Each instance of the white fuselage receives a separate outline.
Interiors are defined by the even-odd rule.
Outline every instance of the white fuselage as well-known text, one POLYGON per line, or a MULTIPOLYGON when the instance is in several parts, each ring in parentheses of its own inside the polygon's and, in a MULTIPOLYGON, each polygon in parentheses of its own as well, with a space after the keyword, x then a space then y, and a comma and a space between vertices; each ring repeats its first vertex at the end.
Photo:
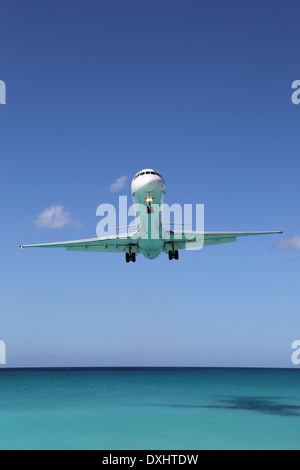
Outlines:
POLYGON ((143 255, 150 259, 154 259, 160 255, 164 247, 163 233, 162 218, 160 208, 164 201, 166 185, 164 179, 159 173, 154 170, 143 170, 136 175, 132 183, 132 195, 138 208, 139 216, 139 222, 138 239, 139 247, 143 255))

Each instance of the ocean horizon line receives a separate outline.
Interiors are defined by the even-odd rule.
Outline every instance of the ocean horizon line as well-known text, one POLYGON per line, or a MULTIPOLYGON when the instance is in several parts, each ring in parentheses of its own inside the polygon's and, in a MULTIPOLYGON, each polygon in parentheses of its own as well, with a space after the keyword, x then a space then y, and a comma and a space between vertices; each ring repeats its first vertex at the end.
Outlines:
POLYGON ((239 371, 248 370, 260 370, 271 371, 275 370, 282 371, 296 371, 300 372, 300 368, 271 367, 257 366, 239 367, 225 366, 227 367, 215 366, 52 366, 34 366, 32 367, 1 367, 0 372, 19 372, 30 371, 34 372, 43 371, 111 371, 152 371, 193 370, 197 371, 206 370, 235 370, 239 371))

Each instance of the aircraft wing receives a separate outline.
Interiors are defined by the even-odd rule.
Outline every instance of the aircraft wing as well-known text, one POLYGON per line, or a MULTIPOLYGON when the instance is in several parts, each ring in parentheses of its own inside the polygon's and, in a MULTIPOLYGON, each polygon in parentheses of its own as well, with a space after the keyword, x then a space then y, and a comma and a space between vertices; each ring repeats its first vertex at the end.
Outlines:
POLYGON ((169 237, 167 237, 165 244, 165 251, 167 252, 172 249, 188 249, 198 249, 206 246, 227 243, 236 242, 238 237, 252 236, 263 235, 280 234, 284 233, 280 231, 272 232, 196 232, 186 231, 182 232, 178 231, 168 231, 169 237))
POLYGON ((115 236, 100 238, 96 238, 83 240, 71 241, 55 243, 39 244, 35 245, 24 245, 20 246, 21 249, 26 248, 64 248, 68 251, 100 252, 121 253, 126 252, 129 247, 131 248, 131 253, 138 253, 139 250, 136 233, 128 234, 122 234, 115 236))

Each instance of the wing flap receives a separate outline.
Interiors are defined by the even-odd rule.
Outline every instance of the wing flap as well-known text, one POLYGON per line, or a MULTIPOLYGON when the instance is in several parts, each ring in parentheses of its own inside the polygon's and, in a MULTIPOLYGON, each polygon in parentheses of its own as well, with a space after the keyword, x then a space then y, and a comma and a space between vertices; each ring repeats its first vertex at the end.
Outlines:
POLYGON ((70 246, 66 248, 66 251, 89 252, 93 252, 122 253, 126 253, 127 250, 130 244, 131 249, 131 253, 138 253, 139 249, 137 245, 130 243, 124 244, 124 243, 121 245, 107 245, 99 246, 101 245, 96 245, 88 246, 90 245, 78 246, 70 246))
POLYGON ((165 245, 165 250, 166 252, 173 248, 174 249, 198 249, 204 246, 208 246, 212 245, 236 242, 238 237, 252 236, 267 235, 282 234, 283 232, 279 231, 271 232, 198 232, 186 231, 182 232, 178 231, 169 231, 167 239, 165 245))

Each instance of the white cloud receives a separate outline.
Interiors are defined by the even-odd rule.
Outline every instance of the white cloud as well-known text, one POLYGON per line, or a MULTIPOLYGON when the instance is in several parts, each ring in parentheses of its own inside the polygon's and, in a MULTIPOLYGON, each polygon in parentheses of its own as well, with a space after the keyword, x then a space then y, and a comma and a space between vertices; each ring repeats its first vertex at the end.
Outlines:
POLYGON ((127 186, 127 184, 128 176, 123 176, 119 178, 118 177, 115 182, 111 184, 109 188, 110 192, 116 193, 120 191, 127 186))
POLYGON ((35 222, 36 227, 41 229, 46 228, 54 229, 58 228, 62 228, 68 225, 78 225, 73 219, 70 212, 66 212, 63 206, 59 205, 54 205, 44 210, 41 214, 39 214, 35 222))
POLYGON ((276 249, 285 250, 300 250, 300 236, 296 236, 293 238, 289 239, 285 239, 276 244, 275 247, 276 249))

